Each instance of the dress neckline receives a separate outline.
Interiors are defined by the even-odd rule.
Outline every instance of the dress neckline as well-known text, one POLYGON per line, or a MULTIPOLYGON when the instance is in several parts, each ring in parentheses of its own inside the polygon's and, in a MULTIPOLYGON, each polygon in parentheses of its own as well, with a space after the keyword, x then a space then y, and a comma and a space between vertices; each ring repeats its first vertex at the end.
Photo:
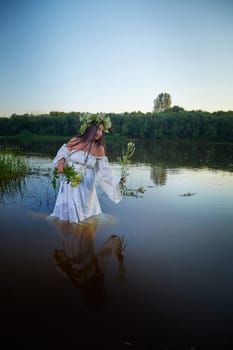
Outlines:
POLYGON ((105 156, 101 156, 95 155, 91 153, 88 153, 88 152, 81 149, 77 150, 74 150, 70 151, 70 155, 71 155, 76 152, 81 152, 85 154, 83 155, 87 155, 87 153, 89 158, 91 156, 97 159, 103 159, 107 157, 105 156))

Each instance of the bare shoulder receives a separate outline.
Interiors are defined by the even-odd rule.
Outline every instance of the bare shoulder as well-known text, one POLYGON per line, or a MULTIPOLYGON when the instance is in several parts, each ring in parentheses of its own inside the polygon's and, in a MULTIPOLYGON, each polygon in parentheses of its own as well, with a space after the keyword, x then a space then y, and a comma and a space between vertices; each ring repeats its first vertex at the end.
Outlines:
POLYGON ((67 143, 67 147, 71 149, 76 145, 79 140, 80 139, 76 136, 72 137, 67 143))
POLYGON ((102 157, 106 155, 105 149, 103 145, 99 145, 101 146, 98 146, 97 150, 96 154, 97 152, 97 156, 102 157))

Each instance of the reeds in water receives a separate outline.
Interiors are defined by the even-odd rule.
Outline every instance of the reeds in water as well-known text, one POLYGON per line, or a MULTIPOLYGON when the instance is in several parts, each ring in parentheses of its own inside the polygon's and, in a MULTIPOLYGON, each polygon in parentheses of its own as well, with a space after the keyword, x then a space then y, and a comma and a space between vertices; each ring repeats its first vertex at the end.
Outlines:
POLYGON ((23 157, 16 155, 12 152, 8 152, 0 151, 0 193, 1 196, 5 195, 10 196, 16 191, 21 191, 21 182, 29 172, 29 168, 26 161, 23 157))

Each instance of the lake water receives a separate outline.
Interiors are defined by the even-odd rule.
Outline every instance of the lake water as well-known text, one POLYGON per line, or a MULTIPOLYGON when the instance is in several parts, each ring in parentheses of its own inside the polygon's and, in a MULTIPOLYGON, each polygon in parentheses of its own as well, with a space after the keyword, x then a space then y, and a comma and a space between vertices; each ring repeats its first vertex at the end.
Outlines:
MULTIPOLYGON (((145 193, 140 197, 125 196, 118 205, 111 202, 102 191, 98 189, 103 215, 80 225, 71 224, 47 219, 53 207, 56 194, 50 183, 49 174, 50 163, 61 141, 50 143, 17 143, 30 165, 35 171, 13 190, 1 190, 0 206, 1 236, 0 252, 1 260, 1 303, 2 337, 12 344, 34 347, 49 347, 86 348, 89 344, 111 349, 231 349, 233 344, 233 180, 233 144, 222 144, 136 142, 136 151, 130 167, 127 186, 133 189, 144 185, 145 193)), ((122 146, 110 144, 108 150, 114 173, 119 175, 120 167, 117 158, 122 146)), ((10 145, 10 140, 2 139, 2 147, 10 145)))

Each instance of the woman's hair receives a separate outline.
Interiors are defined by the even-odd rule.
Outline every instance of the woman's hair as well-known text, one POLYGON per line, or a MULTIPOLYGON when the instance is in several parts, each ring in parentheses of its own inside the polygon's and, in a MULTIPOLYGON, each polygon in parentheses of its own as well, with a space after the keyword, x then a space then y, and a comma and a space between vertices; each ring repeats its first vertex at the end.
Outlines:
POLYGON ((78 134, 76 137, 72 138, 72 141, 69 141, 68 145, 72 146, 72 147, 79 144, 79 143, 88 144, 90 143, 90 150, 91 148, 91 147, 94 142, 96 143, 98 147, 103 146, 106 151, 106 146, 104 138, 104 134, 97 140, 95 140, 95 136, 97 132, 100 125, 95 122, 91 122, 88 126, 84 134, 78 134))

